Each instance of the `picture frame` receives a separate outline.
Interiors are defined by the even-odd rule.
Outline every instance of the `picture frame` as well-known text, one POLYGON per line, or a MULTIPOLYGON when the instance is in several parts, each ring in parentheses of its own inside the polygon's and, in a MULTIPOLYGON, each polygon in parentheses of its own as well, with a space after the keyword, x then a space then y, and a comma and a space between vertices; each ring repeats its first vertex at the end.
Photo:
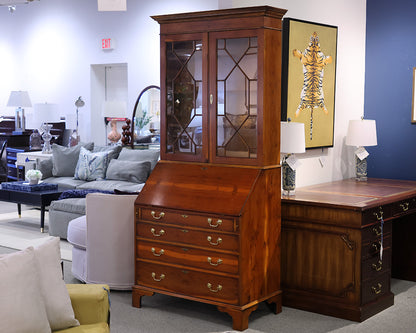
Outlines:
POLYGON ((415 102, 416 94, 416 81, 415 83, 416 75, 416 67, 413 67, 413 80, 412 97, 412 115, 411 122, 412 124, 416 124, 416 106, 415 102))
POLYGON ((283 23, 283 45, 282 68, 282 94, 281 117, 282 121, 291 121, 305 123, 305 145, 306 149, 326 147, 333 147, 334 137, 335 97, 337 50, 337 41, 338 27, 329 25, 289 18, 284 18, 283 23))

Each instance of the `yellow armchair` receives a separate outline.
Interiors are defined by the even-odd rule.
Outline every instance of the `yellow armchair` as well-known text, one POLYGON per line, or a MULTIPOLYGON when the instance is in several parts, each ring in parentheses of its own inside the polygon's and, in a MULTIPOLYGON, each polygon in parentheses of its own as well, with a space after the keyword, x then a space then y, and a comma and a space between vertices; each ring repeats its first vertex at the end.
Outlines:
POLYGON ((108 285, 102 284, 66 284, 67 287, 76 319, 80 322, 80 326, 73 327, 68 329, 60 330, 54 332, 67 333, 87 332, 90 333, 110 333, 109 322, 109 315, 110 311, 109 298, 109 289, 108 285))

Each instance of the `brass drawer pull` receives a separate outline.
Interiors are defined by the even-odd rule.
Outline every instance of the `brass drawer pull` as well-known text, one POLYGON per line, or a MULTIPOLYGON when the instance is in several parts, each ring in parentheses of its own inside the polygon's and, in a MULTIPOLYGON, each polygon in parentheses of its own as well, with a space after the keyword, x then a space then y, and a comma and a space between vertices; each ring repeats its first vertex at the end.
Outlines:
POLYGON ((159 278, 156 278, 156 273, 154 272, 152 272, 152 276, 153 280, 159 282, 165 278, 165 274, 161 274, 159 278))
POLYGON ((400 204, 400 206, 404 212, 408 210, 409 208, 409 202, 404 202, 406 203, 400 204))
POLYGON ((207 260, 210 265, 215 266, 219 266, 223 261, 222 259, 218 259, 216 263, 214 263, 213 264, 212 259, 211 257, 207 257, 207 260))
POLYGON ((383 284, 379 283, 378 282, 377 287, 373 286, 371 288, 374 294, 375 293, 377 295, 381 293, 382 289, 382 285, 383 284))
POLYGON ((212 289, 212 285, 211 283, 207 283, 207 287, 211 292, 216 293, 222 290, 222 285, 219 284, 216 289, 212 289))
POLYGON ((158 256, 158 257, 164 254, 165 250, 164 252, 164 249, 162 249, 158 252, 160 253, 156 253, 155 247, 154 249, 152 246, 151 250, 154 256, 158 256))
POLYGON ((165 232, 162 228, 159 233, 156 233, 156 230, 153 228, 151 228, 151 232, 155 237, 159 237, 165 234, 165 232))
POLYGON ((377 263, 373 263, 372 266, 373 269, 378 272, 378 271, 382 270, 382 262, 380 259, 377 263))
POLYGON ((373 227, 372 231, 373 229, 373 232, 377 235, 375 236, 380 236, 382 232, 381 226, 377 226, 379 227, 373 227))
POLYGON ((213 237, 209 236, 208 235, 207 240, 209 243, 210 244, 215 246, 219 245, 222 241, 222 238, 218 237, 216 242, 212 242, 212 238, 213 237))
POLYGON ((163 212, 160 213, 159 216, 156 216, 156 212, 155 211, 151 211, 151 215, 154 219, 158 220, 164 217, 165 215, 165 213, 163 212))
POLYGON ((382 220, 383 218, 383 212, 380 206, 380 211, 379 213, 375 212, 372 214, 375 215, 377 218, 377 220, 382 220))
POLYGON ((207 220, 210 227, 216 228, 222 224, 222 220, 220 219, 217 220, 216 224, 212 224, 212 220, 211 218, 207 218, 209 219, 207 220))
POLYGON ((379 251, 381 247, 381 241, 376 242, 372 243, 371 247, 372 245, 372 247, 375 251, 379 251))

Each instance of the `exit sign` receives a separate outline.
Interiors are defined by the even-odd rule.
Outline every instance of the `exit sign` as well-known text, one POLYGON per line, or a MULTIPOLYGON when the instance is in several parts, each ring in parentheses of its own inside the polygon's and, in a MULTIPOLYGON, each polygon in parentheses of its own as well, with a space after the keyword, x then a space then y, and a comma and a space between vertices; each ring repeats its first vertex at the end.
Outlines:
POLYGON ((114 39, 110 38, 105 38, 101 40, 101 49, 104 50, 111 50, 115 48, 115 43, 114 39))

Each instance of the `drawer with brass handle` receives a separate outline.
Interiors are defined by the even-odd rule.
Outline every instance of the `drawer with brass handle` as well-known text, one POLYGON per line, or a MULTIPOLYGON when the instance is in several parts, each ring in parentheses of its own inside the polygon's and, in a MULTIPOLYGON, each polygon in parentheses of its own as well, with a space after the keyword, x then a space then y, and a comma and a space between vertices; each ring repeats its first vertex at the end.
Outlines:
POLYGON ((159 262, 163 262, 188 266, 203 269, 211 271, 228 273, 233 274, 238 274, 238 256, 217 252, 209 251, 184 245, 185 246, 179 246, 162 243, 144 241, 140 241, 137 245, 136 253, 138 258, 142 259, 153 260, 159 262))
POLYGON ((365 304, 374 300, 383 295, 390 290, 390 272, 388 272, 374 279, 369 280, 363 282, 362 287, 362 304, 365 304))
POLYGON ((154 264, 138 260, 136 267, 136 285, 156 288, 162 290, 188 295, 192 297, 200 297, 206 299, 234 304, 238 303, 238 278, 227 277, 204 273, 197 271, 164 265, 154 264))
POLYGON ((238 229, 238 223, 232 218, 227 218, 216 216, 210 216, 190 214, 186 212, 171 211, 166 209, 150 209, 145 208, 136 210, 136 219, 143 221, 147 221, 156 222, 179 225, 183 225, 208 229, 215 231, 221 231, 236 232, 238 229))
POLYGON ((383 242, 382 243, 381 238, 377 238, 370 242, 362 245, 362 259, 365 259, 369 257, 376 257, 380 255, 381 243, 383 246, 383 252, 390 248, 391 248, 392 241, 391 234, 385 234, 383 238, 383 242))
POLYGON ((406 214, 411 212, 415 210, 416 208, 416 198, 415 197, 404 200, 403 200, 392 205, 392 214, 395 216, 406 214))
POLYGON ((363 244, 368 243, 377 239, 381 238, 382 231, 384 237, 392 233, 392 223, 393 222, 389 221, 383 223, 383 227, 382 229, 381 222, 376 223, 367 227, 363 229, 362 234, 362 242, 363 244))
POLYGON ((391 270, 391 248, 388 248, 383 251, 382 259, 378 256, 371 257, 363 261, 361 266, 362 268, 362 281, 372 279, 391 270))
POLYGON ((136 232, 137 237, 167 242, 184 243, 204 247, 215 250, 221 250, 232 251, 238 253, 239 248, 238 235, 231 233, 221 233, 203 230, 196 230, 192 228, 171 226, 163 224, 143 222, 138 222, 136 232))

